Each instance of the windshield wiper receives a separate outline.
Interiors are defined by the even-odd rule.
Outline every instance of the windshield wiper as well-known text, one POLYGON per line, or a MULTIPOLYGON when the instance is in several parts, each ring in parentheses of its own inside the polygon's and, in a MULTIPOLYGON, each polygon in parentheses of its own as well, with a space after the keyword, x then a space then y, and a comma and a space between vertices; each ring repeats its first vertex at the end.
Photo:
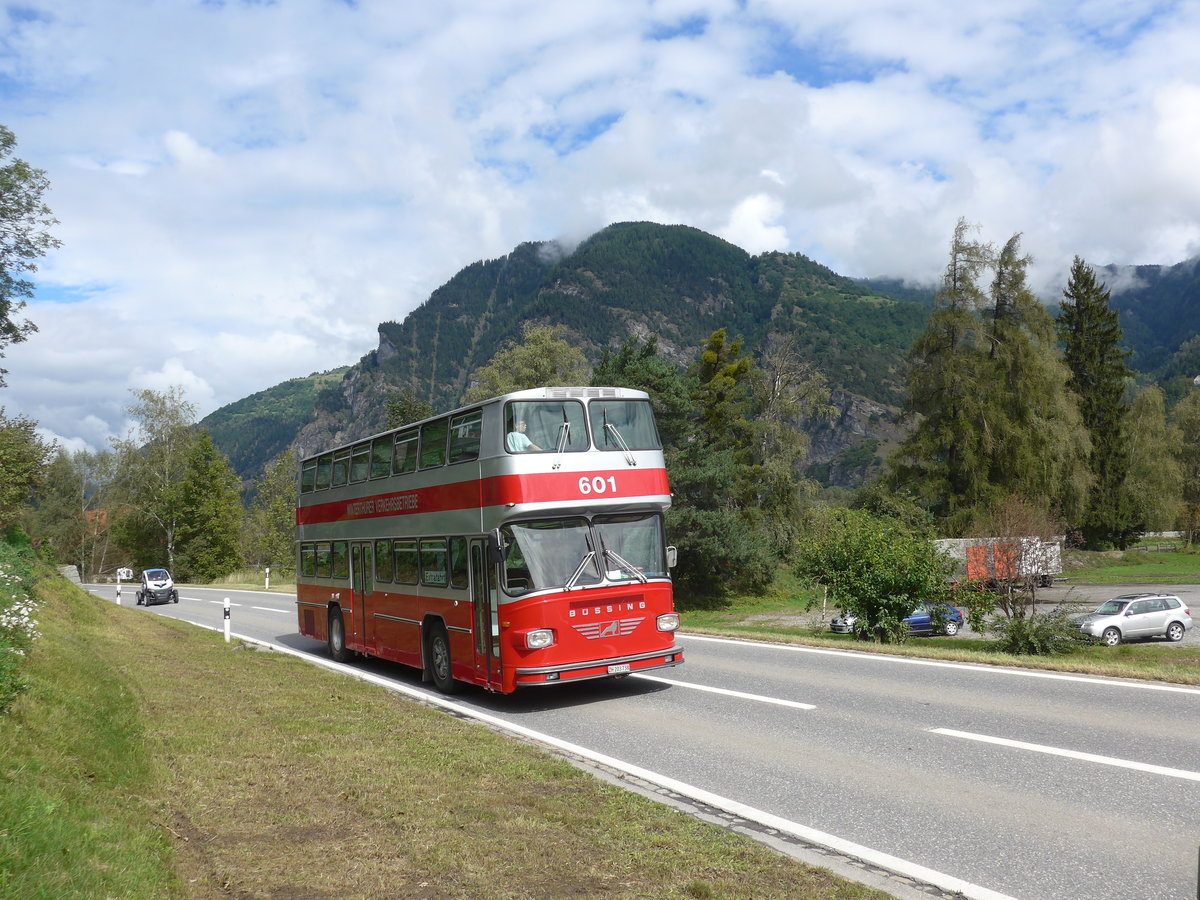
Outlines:
POLYGON ((594 550, 589 550, 565 585, 564 590, 570 590, 574 589, 575 583, 581 576, 588 564, 593 561, 596 555, 594 550))
POLYGON ((627 464, 631 466, 636 466, 636 460, 628 446, 615 425, 608 422, 607 417, 607 408, 603 413, 603 425, 605 432, 611 435, 624 454, 627 464))
POLYGON ((604 557, 616 564, 619 569, 625 570, 642 583, 646 583, 648 579, 644 573, 614 551, 608 548, 601 538, 604 557))
POLYGON ((570 425, 564 410, 564 416, 563 420, 558 427, 558 434, 556 444, 557 456, 552 468, 557 469, 561 467, 562 461, 562 455, 565 451, 570 439, 570 425))

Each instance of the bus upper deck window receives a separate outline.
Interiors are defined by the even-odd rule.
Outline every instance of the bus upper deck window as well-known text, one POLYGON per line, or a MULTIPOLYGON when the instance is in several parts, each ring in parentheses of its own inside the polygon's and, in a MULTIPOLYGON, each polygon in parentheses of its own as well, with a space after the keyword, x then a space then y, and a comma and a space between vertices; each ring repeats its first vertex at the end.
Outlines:
POLYGON ((444 465, 446 460, 446 448, 448 425, 446 418, 421 425, 420 434, 420 468, 430 468, 444 465))
POLYGON ((392 437, 390 436, 376 438, 372 444, 370 470, 370 478, 374 479, 389 476, 392 456, 392 437))
POLYGON ((332 479, 331 483, 333 487, 337 487, 347 484, 349 479, 350 449, 346 448, 341 450, 335 451, 333 458, 332 479))
POLYGON ((332 454, 327 453, 319 457, 317 465, 316 480, 316 489, 321 490, 329 488, 331 483, 332 459, 332 454))
POLYGON ((477 459, 479 457, 482 422, 482 410, 474 410, 454 418, 450 420, 449 449, 449 462, 453 463, 477 459))
POLYGON ((593 400, 589 405, 589 414, 595 446, 600 450, 653 450, 662 449, 650 403, 644 400, 593 400))
POLYGON ((301 493, 305 493, 312 492, 316 486, 316 474, 317 464, 316 460, 310 460, 305 462, 302 469, 300 489, 301 493))
POLYGON ((352 455, 350 478, 351 483, 365 481, 369 476, 371 446, 369 442, 357 445, 353 448, 352 455))
POLYGON ((505 412, 505 449, 512 453, 535 452, 580 452, 588 449, 585 418, 581 404, 576 401, 539 401, 514 401, 507 404, 505 412))
POLYGON ((417 458, 417 434, 416 429, 396 434, 395 440, 392 467, 392 474, 402 474, 415 471, 417 458))

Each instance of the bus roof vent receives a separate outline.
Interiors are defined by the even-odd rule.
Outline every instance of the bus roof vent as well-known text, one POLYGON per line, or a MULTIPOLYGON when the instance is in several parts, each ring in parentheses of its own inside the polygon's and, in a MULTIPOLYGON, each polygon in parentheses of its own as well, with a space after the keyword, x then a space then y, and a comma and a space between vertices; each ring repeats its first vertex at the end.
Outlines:
POLYGON ((546 388, 547 397, 553 399, 578 398, 588 399, 601 398, 617 398, 619 389, 608 387, 590 387, 586 388, 546 388))

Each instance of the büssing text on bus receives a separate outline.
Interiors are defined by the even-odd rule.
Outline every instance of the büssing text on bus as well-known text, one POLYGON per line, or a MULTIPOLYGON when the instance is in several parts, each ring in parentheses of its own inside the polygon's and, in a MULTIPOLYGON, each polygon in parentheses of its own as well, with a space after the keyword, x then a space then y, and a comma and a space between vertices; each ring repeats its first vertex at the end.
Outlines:
POLYGON ((416 666, 444 692, 464 682, 507 693, 520 687, 616 676, 680 664, 684 655, 674 639, 678 624, 668 567, 674 563, 675 548, 665 546, 663 518, 670 496, 661 445, 647 393, 606 387, 548 387, 512 393, 309 457, 302 462, 297 507, 298 617, 301 634, 327 642, 332 658, 343 662, 354 652, 416 666))

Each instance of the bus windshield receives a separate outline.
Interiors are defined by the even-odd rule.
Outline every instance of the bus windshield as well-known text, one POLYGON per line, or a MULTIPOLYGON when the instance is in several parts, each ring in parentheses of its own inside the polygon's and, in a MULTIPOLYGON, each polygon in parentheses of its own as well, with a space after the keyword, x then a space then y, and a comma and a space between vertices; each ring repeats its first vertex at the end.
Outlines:
POLYGON ((594 523, 599 542, 603 568, 608 580, 617 581, 634 579, 643 581, 648 577, 661 577, 667 574, 665 562, 661 517, 651 513, 596 516, 594 523))
POLYGON ((563 587, 572 581, 574 585, 595 584, 601 580, 589 540, 589 529, 585 519, 574 518, 516 523, 504 526, 501 530, 505 559, 504 584, 509 593, 521 593, 553 587, 563 587))
POLYGON ((594 400, 588 405, 594 444, 598 450, 651 450, 662 449, 650 403, 644 400, 594 400))
POLYGON ((504 556, 504 586, 509 595, 553 588, 575 588, 609 582, 646 581, 648 577, 663 577, 667 574, 663 544, 661 515, 654 513, 596 516, 592 527, 584 518, 544 520, 509 524, 501 528, 504 556))

